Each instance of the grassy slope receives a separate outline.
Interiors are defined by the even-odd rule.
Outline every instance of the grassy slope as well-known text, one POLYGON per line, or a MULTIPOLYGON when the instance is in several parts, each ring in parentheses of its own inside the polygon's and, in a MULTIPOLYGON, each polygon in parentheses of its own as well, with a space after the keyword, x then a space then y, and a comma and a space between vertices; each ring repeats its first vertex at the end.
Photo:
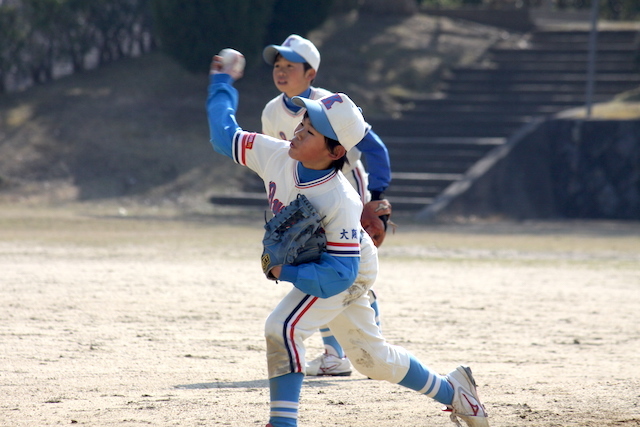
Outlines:
MULTIPOLYGON (((90 72, 61 79, 51 84, 0 97, 0 200, 25 201, 34 203, 76 200, 133 200, 155 205, 167 202, 182 205, 204 200, 212 191, 231 191, 242 188, 249 174, 225 158, 214 153, 208 142, 208 131, 204 109, 207 75, 189 75, 161 53, 125 60, 90 72)), ((410 17, 384 17, 358 16, 353 14, 333 19, 308 36, 320 47, 323 59, 316 85, 332 90, 347 92, 362 107, 368 117, 394 114, 401 108, 393 100, 393 95, 429 93, 436 90, 439 74, 447 66, 472 62, 491 44, 506 33, 494 28, 417 15, 410 17)), ((263 64, 261 58, 249 58, 246 76, 236 84, 242 96, 237 120, 245 129, 258 130, 260 112, 266 101, 277 94, 271 80, 270 68, 263 64)))
MULTIPOLYGON (((203 164, 211 149, 201 142, 206 139, 207 131, 203 110, 206 76, 193 76, 186 73, 162 55, 155 54, 136 59, 126 60, 84 74, 67 77, 46 86, 32 88, 26 92, 9 96, 2 100, 3 143, 0 147, 0 169, 5 180, 10 180, 10 184, 22 184, 23 193, 39 194, 41 190, 37 184, 46 182, 55 186, 63 184, 76 189, 77 198, 87 199, 145 192, 161 183, 173 180, 186 171, 203 164)), ((73 191, 61 197, 75 196, 73 191)))

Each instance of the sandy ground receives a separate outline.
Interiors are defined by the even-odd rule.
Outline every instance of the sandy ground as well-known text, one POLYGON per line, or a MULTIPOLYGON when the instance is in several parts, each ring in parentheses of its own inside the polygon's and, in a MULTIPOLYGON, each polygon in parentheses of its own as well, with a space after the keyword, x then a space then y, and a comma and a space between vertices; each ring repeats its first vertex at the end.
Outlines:
MULTIPOLYGON (((92 426, 264 426, 268 418, 268 390, 262 322, 290 285, 264 280, 259 267, 261 215, 174 215, 150 210, 138 212, 78 205, 71 207, 48 209, 0 206, 0 426, 53 426, 74 424, 92 426)), ((381 272, 375 288, 379 292, 385 334, 389 341, 407 348, 432 368, 444 374, 462 362, 472 367, 493 426, 640 426, 640 224, 608 222, 493 223, 452 226, 422 226, 400 221, 400 228, 381 248, 381 272)), ((301 403, 300 426, 452 426, 436 402, 400 386, 374 381, 356 372, 350 378, 306 378, 301 403)), ((309 339, 310 354, 320 353, 321 340, 317 334, 309 339)))

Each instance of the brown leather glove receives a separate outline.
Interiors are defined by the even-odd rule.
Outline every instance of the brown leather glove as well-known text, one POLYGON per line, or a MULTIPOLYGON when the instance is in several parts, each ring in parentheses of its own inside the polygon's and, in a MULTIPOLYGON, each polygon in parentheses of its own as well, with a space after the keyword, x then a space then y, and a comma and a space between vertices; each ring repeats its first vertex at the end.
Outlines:
POLYGON ((386 236, 387 225, 388 221, 392 226, 396 226, 389 220, 392 211, 392 207, 389 201, 384 199, 367 202, 364 206, 361 218, 361 223, 363 227, 371 237, 376 247, 380 247, 386 236))

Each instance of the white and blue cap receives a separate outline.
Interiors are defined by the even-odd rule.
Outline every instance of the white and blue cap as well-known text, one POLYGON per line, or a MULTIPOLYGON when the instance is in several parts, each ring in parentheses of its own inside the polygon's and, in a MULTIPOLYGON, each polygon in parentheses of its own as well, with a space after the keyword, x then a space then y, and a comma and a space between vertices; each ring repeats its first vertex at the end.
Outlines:
POLYGON ((310 41, 298 35, 292 34, 280 45, 268 45, 263 51, 263 58, 268 65, 273 65, 278 54, 280 54, 286 59, 292 62, 299 63, 307 62, 317 72, 320 64, 320 53, 314 44, 310 41))
POLYGON ((359 107, 344 93, 335 93, 316 100, 313 100, 297 96, 291 99, 296 105, 306 108, 311 122, 312 126, 323 135, 336 140, 348 151, 360 142, 368 131, 369 127, 365 120, 359 107))

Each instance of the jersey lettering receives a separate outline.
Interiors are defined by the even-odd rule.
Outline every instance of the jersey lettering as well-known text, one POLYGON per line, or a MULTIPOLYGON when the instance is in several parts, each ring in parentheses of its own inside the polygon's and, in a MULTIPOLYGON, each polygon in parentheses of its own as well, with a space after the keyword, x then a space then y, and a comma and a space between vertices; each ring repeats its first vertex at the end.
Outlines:
POLYGON ((246 135, 245 144, 244 144, 246 149, 250 149, 249 150, 253 148, 253 144, 256 136, 255 132, 250 134, 246 135))
POLYGON ((269 185, 268 196, 268 200, 271 211, 275 214, 279 213, 285 207, 283 203, 279 200, 275 199, 276 187, 276 183, 270 180, 269 185))
POLYGON ((327 110, 331 109, 334 103, 337 102, 341 103, 344 101, 343 100, 339 94, 335 94, 323 98, 320 100, 327 109, 327 110))
POLYGON ((344 239, 348 240, 353 239, 358 239, 358 232, 356 229, 352 229, 351 232, 351 233, 348 231, 350 230, 343 229, 340 234, 340 238, 341 240, 344 239), (351 234, 351 239, 349 236, 350 233, 351 234))

